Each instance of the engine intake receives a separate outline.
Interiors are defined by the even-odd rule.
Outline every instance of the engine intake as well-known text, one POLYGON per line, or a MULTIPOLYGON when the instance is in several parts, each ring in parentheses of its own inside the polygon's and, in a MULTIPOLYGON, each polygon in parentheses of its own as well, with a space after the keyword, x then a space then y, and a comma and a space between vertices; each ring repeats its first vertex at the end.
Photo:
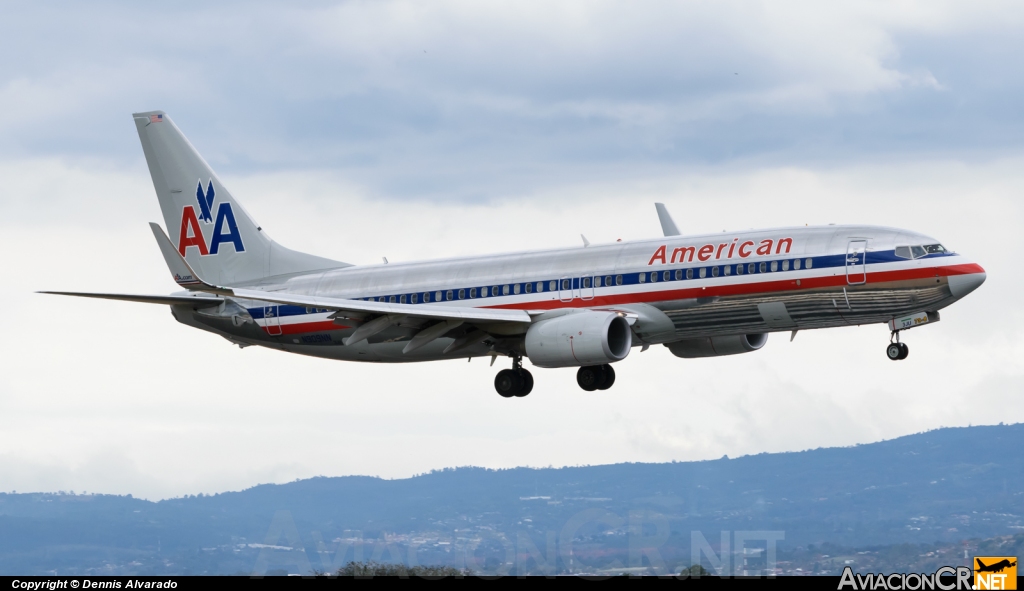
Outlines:
POLYGON ((708 337, 683 340, 665 344, 674 355, 683 358, 697 358, 730 355, 750 352, 758 350, 763 347, 767 340, 767 333, 738 335, 719 337, 708 337))
POLYGON ((632 332, 625 318, 614 312, 584 311, 540 321, 530 326, 525 337, 526 354, 534 365, 542 367, 569 367, 597 365, 620 361, 628 355, 632 342, 632 332))

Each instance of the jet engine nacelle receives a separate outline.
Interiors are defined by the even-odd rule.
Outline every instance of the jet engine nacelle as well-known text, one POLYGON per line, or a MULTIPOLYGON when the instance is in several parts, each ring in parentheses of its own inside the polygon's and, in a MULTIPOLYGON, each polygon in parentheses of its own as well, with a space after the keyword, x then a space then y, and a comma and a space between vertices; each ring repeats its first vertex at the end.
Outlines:
POLYGON ((582 311, 540 321, 530 326, 525 337, 526 354, 534 365, 542 367, 573 367, 605 364, 622 360, 628 355, 632 342, 632 332, 625 318, 614 312, 582 311))
POLYGON ((683 358, 693 358, 710 357, 745 353, 755 351, 763 347, 767 340, 767 333, 757 334, 739 335, 719 337, 708 337, 693 339, 688 339, 665 344, 675 356, 683 358))

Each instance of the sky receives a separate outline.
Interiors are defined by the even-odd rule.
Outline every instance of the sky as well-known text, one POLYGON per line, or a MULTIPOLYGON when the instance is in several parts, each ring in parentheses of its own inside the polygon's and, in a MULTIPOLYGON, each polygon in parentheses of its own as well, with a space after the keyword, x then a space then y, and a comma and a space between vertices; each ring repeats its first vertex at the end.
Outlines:
POLYGON ((397 479, 448 466, 549 466, 694 460, 872 442, 939 427, 1024 421, 1024 284, 1012 260, 1024 226, 1024 7, 1014 2, 713 2, 380 2, 233 3, 184 2, 153 9, 126 2, 3 4, 0 11, 0 233, 6 271, 0 278, 8 337, 0 341, 0 490, 102 492, 158 499, 324 475, 365 474, 397 479), (928 234, 985 266, 989 279, 977 292, 942 312, 942 322, 904 333, 912 354, 899 364, 884 358, 889 331, 882 325, 772 335, 763 351, 701 361, 674 358, 663 346, 633 352, 617 366, 617 383, 607 392, 585 393, 576 386, 574 370, 534 369, 536 387, 527 399, 504 400, 493 391, 494 368, 484 359, 387 366, 312 359, 253 347, 241 350, 221 338, 177 324, 166 307, 38 295, 44 289, 160 294, 175 291, 146 223, 162 219, 130 114, 165 109, 249 212, 277 240, 291 248, 357 264, 580 245, 581 232, 595 243, 660 235, 654 202, 665 202, 684 234, 812 223, 888 224, 928 234))

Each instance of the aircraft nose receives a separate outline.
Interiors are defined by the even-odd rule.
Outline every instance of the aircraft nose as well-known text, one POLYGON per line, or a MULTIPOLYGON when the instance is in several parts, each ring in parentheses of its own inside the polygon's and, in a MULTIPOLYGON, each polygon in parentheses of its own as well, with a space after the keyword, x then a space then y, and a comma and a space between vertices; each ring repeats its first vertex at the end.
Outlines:
POLYGON ((981 266, 975 264, 977 271, 960 275, 953 275, 948 278, 948 283, 950 291, 954 297, 961 298, 974 291, 984 283, 988 275, 981 266))

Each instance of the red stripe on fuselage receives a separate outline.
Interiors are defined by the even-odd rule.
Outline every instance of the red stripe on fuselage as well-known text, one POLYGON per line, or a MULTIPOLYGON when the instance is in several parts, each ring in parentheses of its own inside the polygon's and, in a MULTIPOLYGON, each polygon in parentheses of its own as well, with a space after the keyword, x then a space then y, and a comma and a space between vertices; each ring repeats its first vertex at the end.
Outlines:
POLYGON ((314 332, 321 332, 335 330, 344 330, 352 327, 342 325, 338 325, 331 321, 314 322, 274 325, 269 327, 264 325, 262 329, 269 334, 272 328, 274 332, 272 336, 287 335, 314 332), (278 329, 280 329, 280 333, 277 333, 278 329))

